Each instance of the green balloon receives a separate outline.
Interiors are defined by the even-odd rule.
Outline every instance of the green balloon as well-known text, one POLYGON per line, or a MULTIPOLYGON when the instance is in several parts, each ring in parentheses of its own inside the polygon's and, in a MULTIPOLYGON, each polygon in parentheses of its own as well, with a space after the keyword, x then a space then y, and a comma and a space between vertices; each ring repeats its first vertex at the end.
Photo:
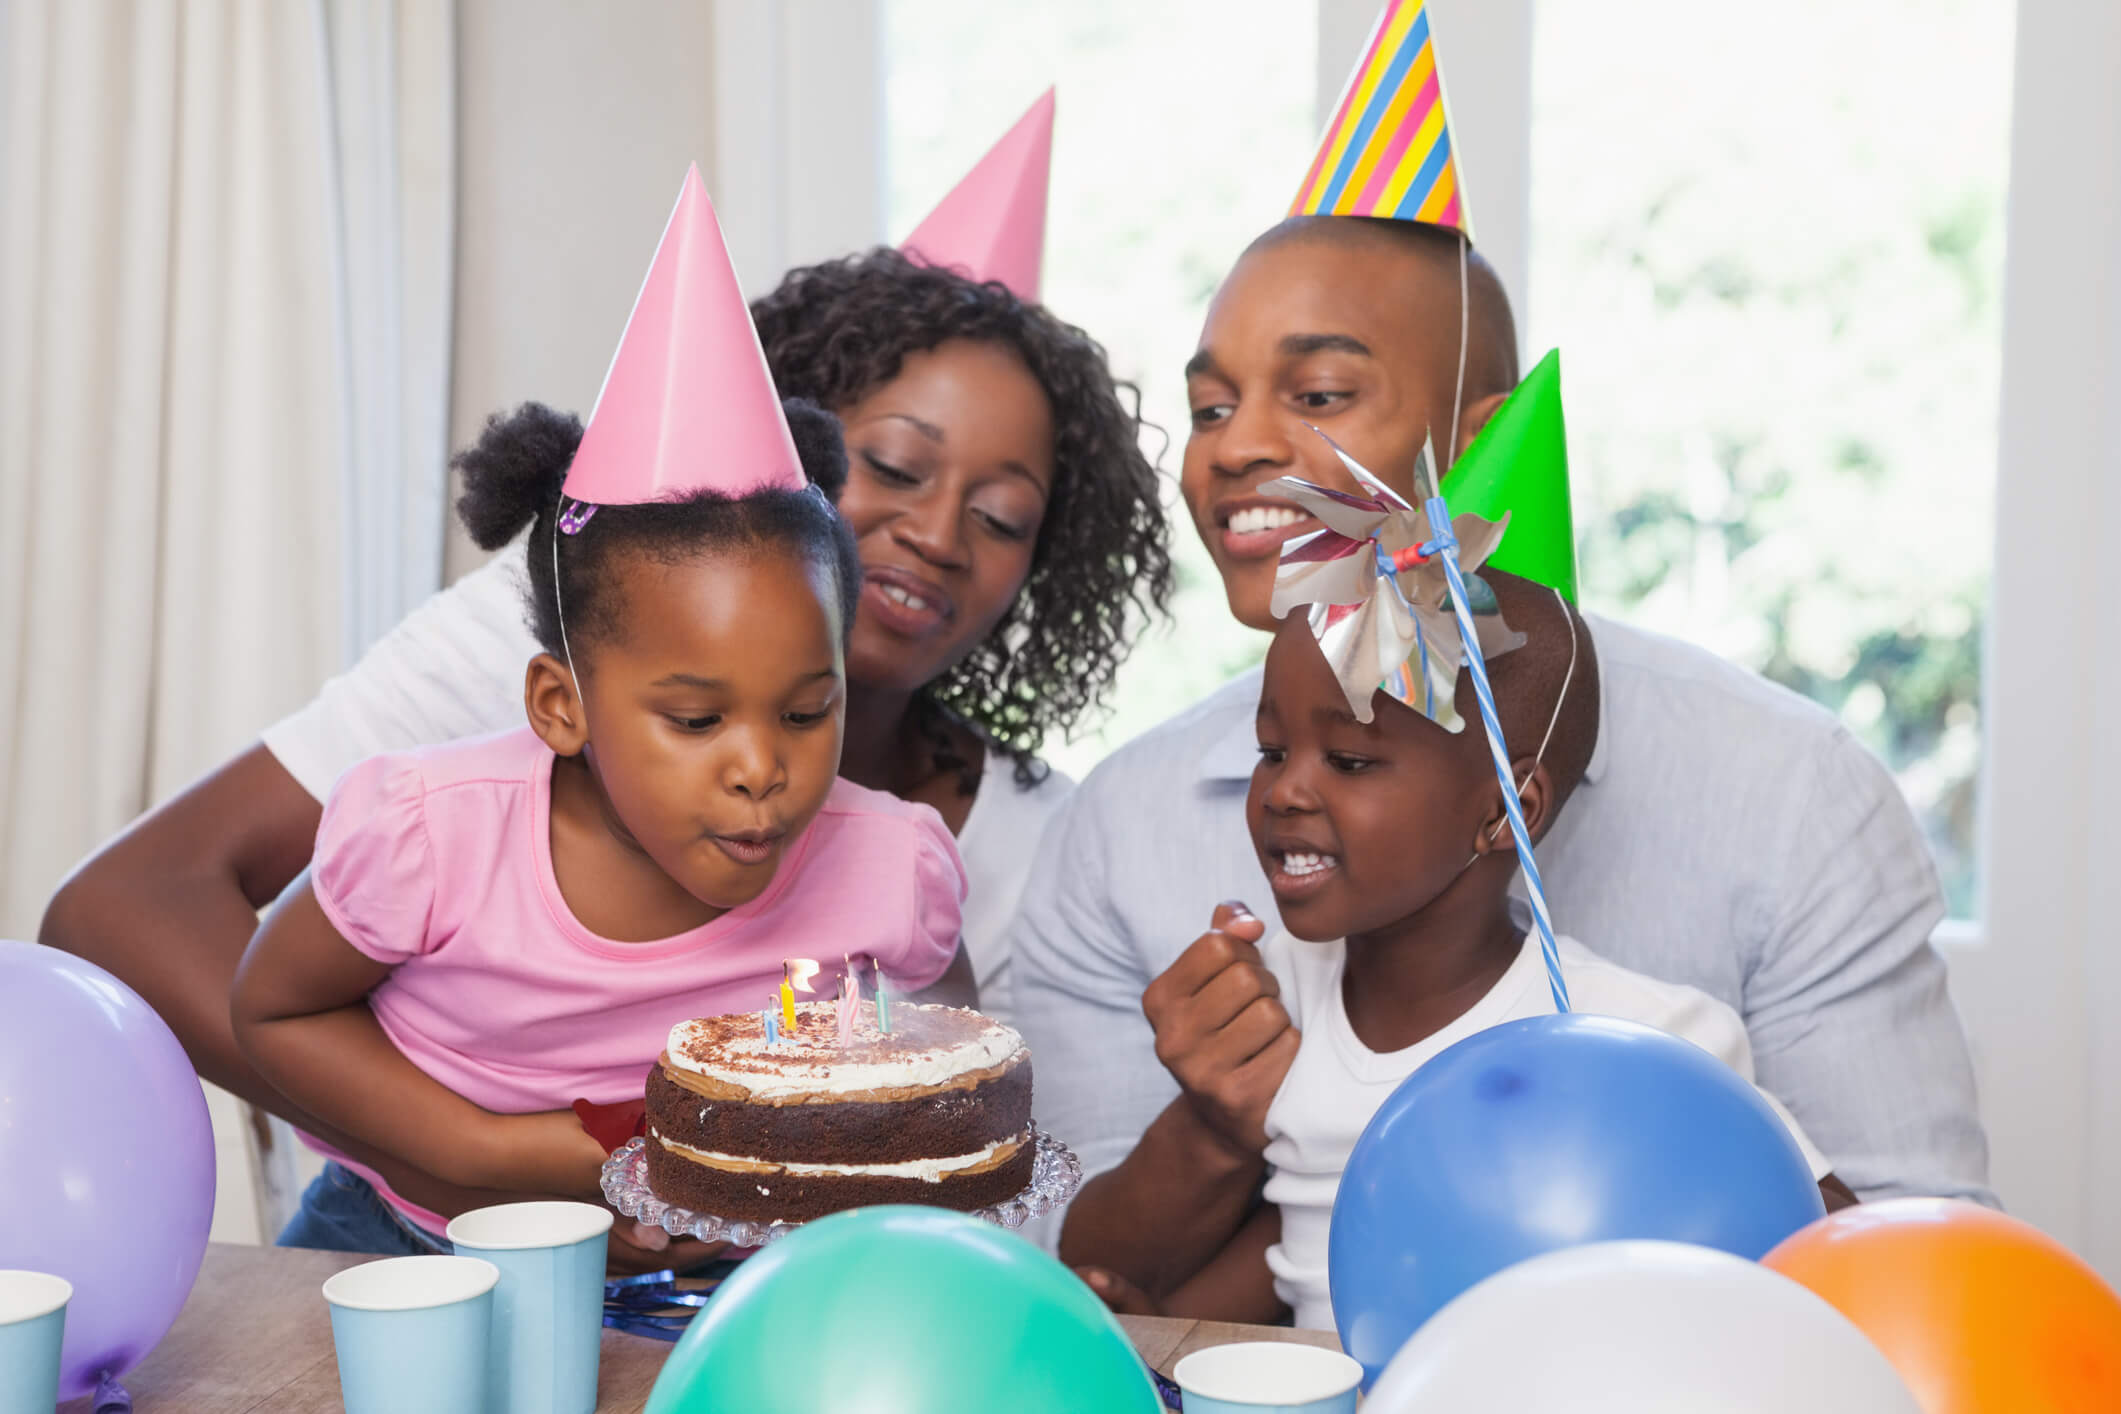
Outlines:
POLYGON ((1159 1414, 1162 1402, 1125 1333, 1099 1300, 1060 1263, 1013 1234, 954 1212, 918 1206, 885 1206, 842 1213, 810 1223, 751 1257, 718 1291, 678 1341, 650 1396, 646 1414, 986 1414, 1003 1408, 1015 1414, 1159 1414))
POLYGON ((1452 515, 1472 513, 1497 521, 1507 511, 1511 518, 1501 544, 1486 562, 1489 567, 1558 589, 1573 605, 1577 599, 1577 571, 1557 349, 1543 359, 1500 406, 1448 473, 1443 488, 1452 515))

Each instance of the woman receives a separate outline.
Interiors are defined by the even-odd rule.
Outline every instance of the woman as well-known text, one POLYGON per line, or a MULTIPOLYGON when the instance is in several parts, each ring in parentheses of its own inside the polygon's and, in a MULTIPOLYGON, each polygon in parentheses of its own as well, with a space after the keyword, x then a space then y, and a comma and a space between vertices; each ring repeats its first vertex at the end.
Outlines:
MULTIPOLYGON (((793 272, 753 310, 778 387, 842 415, 852 469, 841 501, 867 574, 848 654, 849 694, 842 773, 858 783, 935 806, 958 837, 969 879, 965 940, 989 1007, 1006 1004, 1006 964, 998 946, 1044 820, 1068 786, 1033 755, 1047 731, 1069 729, 1101 699, 1128 647, 1130 614, 1163 609, 1173 583, 1155 471, 1137 447, 1137 424, 1093 339, 1007 291, 882 250, 793 272)), ((536 648, 521 619, 518 548, 428 601, 307 707, 95 854, 53 898, 40 938, 108 967, 141 992, 178 1034, 203 1077, 314 1132, 314 1122, 256 1077, 234 1046, 228 1012, 229 983, 262 908, 307 866, 324 796, 344 768, 374 753, 503 729, 520 721, 523 666, 536 648)), ((444 1214, 496 1199, 381 1165, 397 1190, 444 1214)))

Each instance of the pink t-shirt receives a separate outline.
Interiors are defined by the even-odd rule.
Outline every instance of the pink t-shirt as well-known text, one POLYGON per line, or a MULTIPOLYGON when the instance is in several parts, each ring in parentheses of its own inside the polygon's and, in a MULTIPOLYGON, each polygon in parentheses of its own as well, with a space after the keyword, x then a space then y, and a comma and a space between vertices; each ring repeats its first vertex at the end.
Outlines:
MULTIPOLYGON (((396 970, 370 994, 370 1006, 395 1046, 427 1074, 468 1100, 498 1114, 564 1109, 579 1097, 598 1104, 637 1100, 674 1022, 766 1007, 775 1000, 786 957, 809 957, 826 964, 820 995, 829 995, 846 955, 879 961, 893 985, 911 991, 938 980, 956 953, 965 882, 954 841, 935 810, 840 780, 759 898, 685 934, 644 944, 600 938, 575 918, 558 889, 550 850, 551 751, 526 727, 505 734, 369 759, 342 776, 323 812, 311 880, 324 913, 353 947, 396 970)), ((409 1218, 438 1232, 444 1220, 399 1198, 371 1172, 312 1140, 314 1146, 364 1175, 409 1218)))

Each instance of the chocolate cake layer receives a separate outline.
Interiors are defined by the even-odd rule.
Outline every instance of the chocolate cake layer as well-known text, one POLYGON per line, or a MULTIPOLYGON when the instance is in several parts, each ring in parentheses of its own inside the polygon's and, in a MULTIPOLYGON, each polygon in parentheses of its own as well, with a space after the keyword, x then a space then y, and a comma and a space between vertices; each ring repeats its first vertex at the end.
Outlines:
POLYGON ((993 1142, 1024 1133, 1032 1116, 1032 1069, 1028 1052, 1020 1056, 993 1078, 964 1089, 933 1090, 909 1099, 884 1102, 817 1097, 805 1103, 773 1105, 711 1099, 677 1082, 660 1065, 650 1073, 645 1089, 648 1120, 662 1135, 696 1149, 764 1160, 789 1160, 860 1165, 973 1152, 993 1142))
POLYGON ((668 1150, 651 1134, 645 1147, 649 1187, 663 1200, 705 1213, 743 1220, 801 1222, 854 1207, 899 1203, 923 1204, 968 1211, 1000 1203, 1020 1193, 1030 1183, 1036 1146, 1028 1141, 1000 1165, 986 1171, 948 1176, 934 1183, 918 1177, 743 1171, 714 1168, 668 1150))
POLYGON ((665 1052, 646 1082, 648 1186, 664 1201, 737 1219, 798 1222, 856 1206, 912 1202, 970 1211, 1004 1201, 1025 1190, 1033 1169, 1031 1057, 1015 1030, 971 1010, 903 1002, 891 1005, 888 1032, 872 1003, 849 1014, 844 1032, 832 1003, 797 1003, 792 1025, 784 1015, 770 1040, 762 1017, 746 1014, 688 1020, 673 1026, 665 1052))

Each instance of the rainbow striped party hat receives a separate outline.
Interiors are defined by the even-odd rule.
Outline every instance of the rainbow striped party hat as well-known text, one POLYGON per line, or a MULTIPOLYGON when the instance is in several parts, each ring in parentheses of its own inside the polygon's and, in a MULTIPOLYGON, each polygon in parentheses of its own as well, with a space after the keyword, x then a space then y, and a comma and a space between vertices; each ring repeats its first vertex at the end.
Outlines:
POLYGON ((1387 0, 1288 214, 1360 216, 1415 221, 1455 230, 1471 240, 1472 232, 1452 150, 1445 100, 1424 0, 1387 0))

